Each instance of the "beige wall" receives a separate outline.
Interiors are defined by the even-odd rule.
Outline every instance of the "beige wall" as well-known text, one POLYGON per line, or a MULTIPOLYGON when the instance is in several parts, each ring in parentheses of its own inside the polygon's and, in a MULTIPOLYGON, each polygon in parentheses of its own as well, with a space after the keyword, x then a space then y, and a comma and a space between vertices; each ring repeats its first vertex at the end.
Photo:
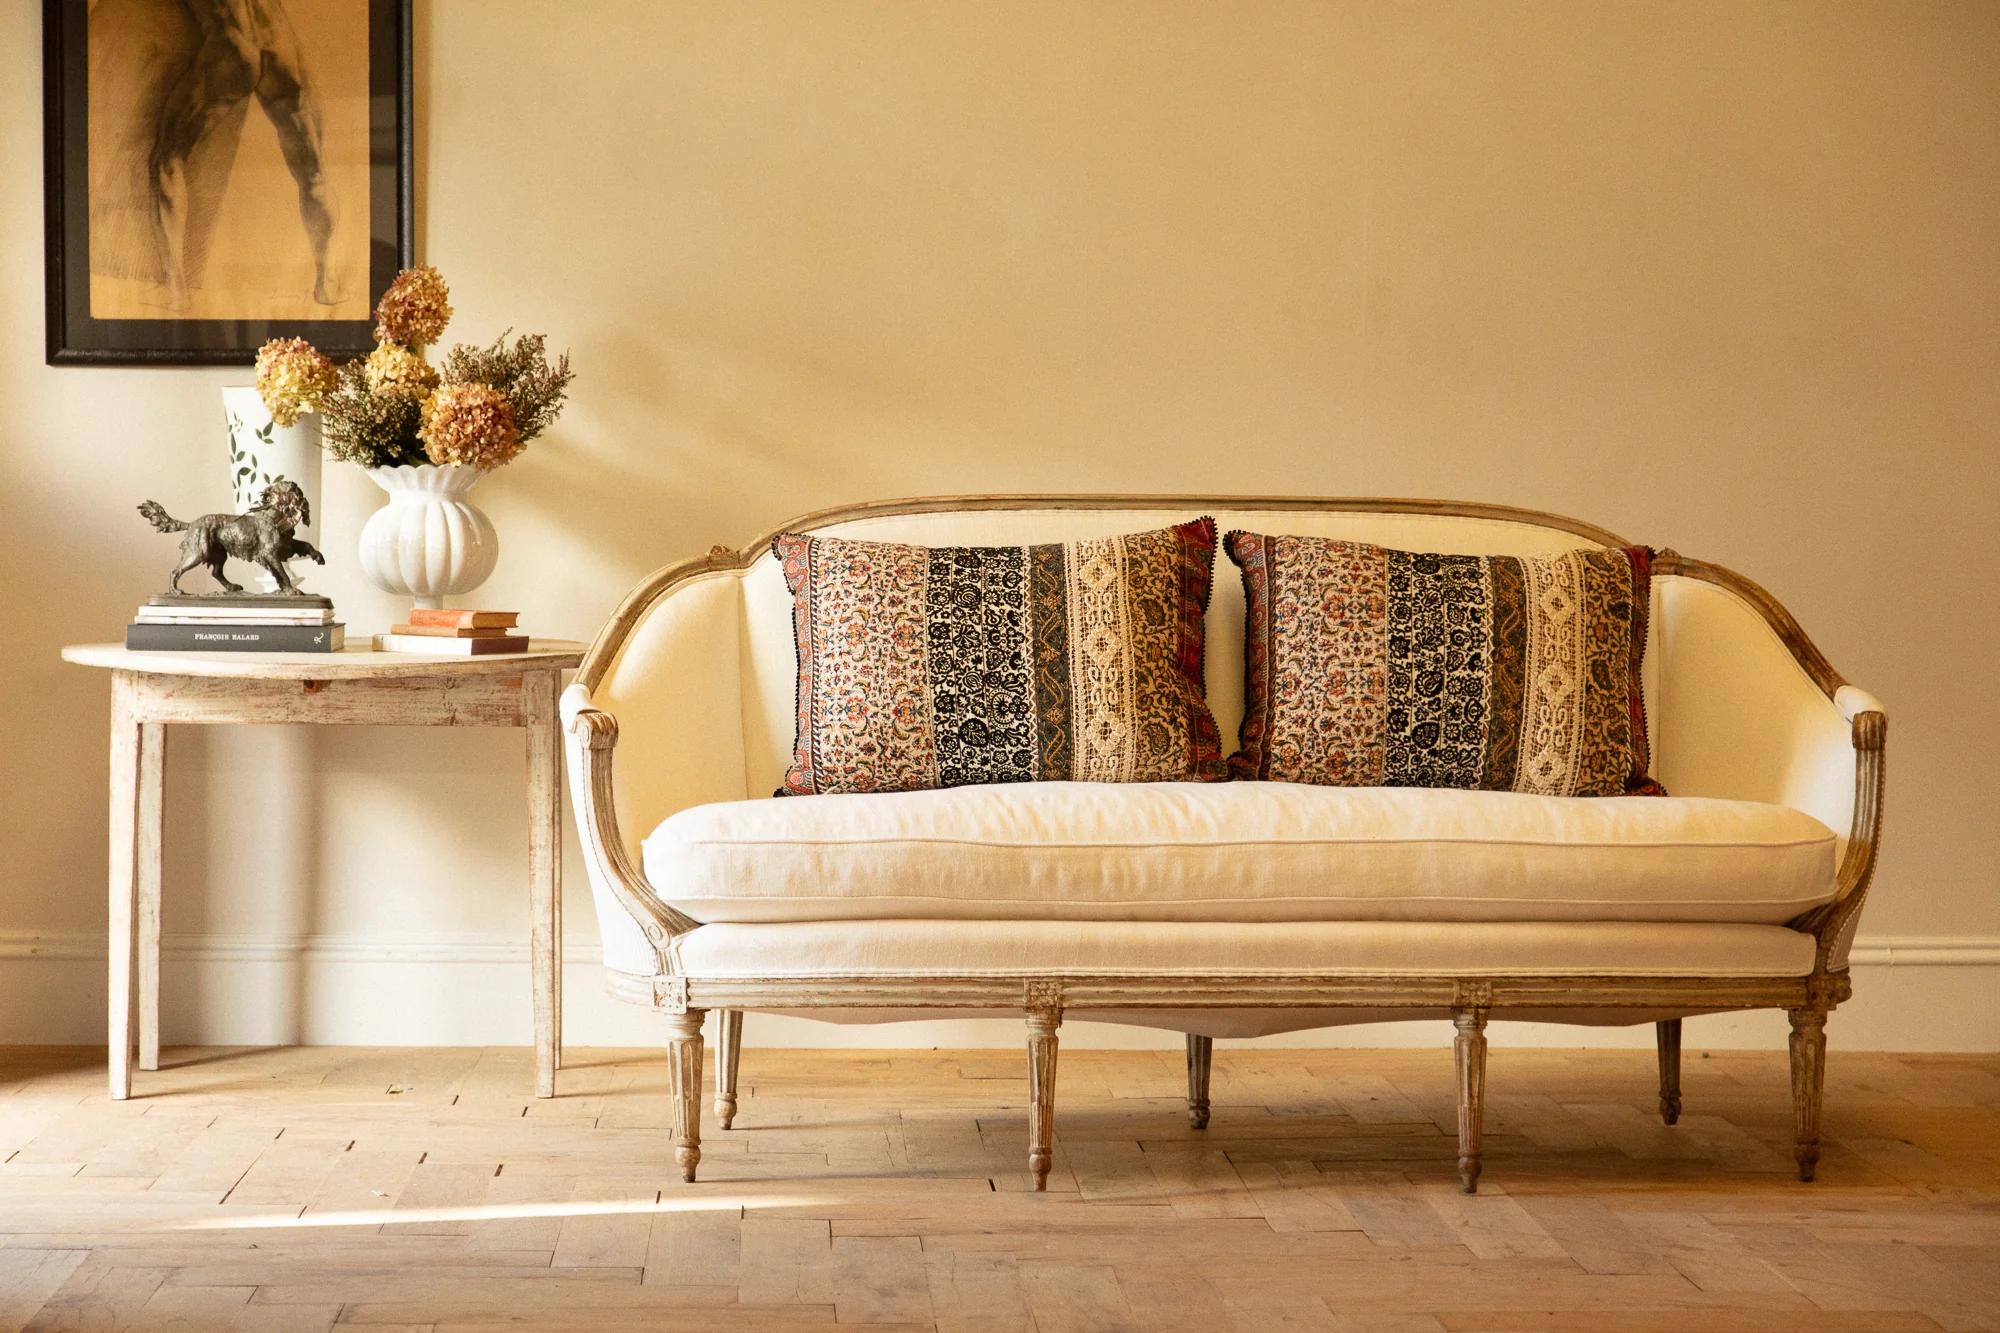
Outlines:
MULTIPOLYGON (((628 583, 654 565, 834 502, 937 491, 1125 489, 1462 496, 1552 509, 1745 570, 1785 599, 1844 673, 1887 699, 1894 719, 1888 849, 1864 937, 1913 937, 2000 978, 2000 844, 1990 811, 2000 774, 1990 536, 2000 515, 2000 7, 1988 3, 1366 4, 689 3, 418 0, 420 247, 452 280, 461 338, 525 326, 572 348, 581 374, 561 426, 482 492, 506 545, 485 601, 522 607, 535 629, 586 637, 628 583)), ((102 931, 104 680, 55 660, 61 642, 110 637, 169 555, 131 510, 148 495, 184 511, 225 502, 217 373, 43 367, 38 3, 0 2, 0 777, 0 1037, 97 1033, 90 934, 102 931)), ((489 735, 275 733, 177 742, 167 933, 194 939, 169 1038, 260 1033, 418 1041, 488 1033, 475 967, 412 980, 392 1013, 256 950, 306 934, 367 952, 400 942, 418 959, 519 936, 518 740, 489 735)), ((357 628, 379 626, 393 608, 354 573, 353 537, 373 501, 362 478, 327 469, 327 586, 357 628)), ((1869 1016, 1867 976, 1854 1012, 1875 1044, 2000 1046, 1991 1014, 1869 1016)), ((502 958, 507 1023, 525 1030, 525 986, 502 958)), ((586 1005, 572 1039, 632 1032, 586 1005)), ((571 939, 588 944, 587 900, 575 875, 571 939)))

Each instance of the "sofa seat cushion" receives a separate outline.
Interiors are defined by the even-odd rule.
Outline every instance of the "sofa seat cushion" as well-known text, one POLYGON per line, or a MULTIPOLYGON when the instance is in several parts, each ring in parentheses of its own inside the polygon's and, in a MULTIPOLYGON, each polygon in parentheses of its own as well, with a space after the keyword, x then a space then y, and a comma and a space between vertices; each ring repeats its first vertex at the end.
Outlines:
POLYGON ((1393 921, 1430 922, 1582 921, 1783 924, 1835 895, 1835 835, 1812 818, 1785 807, 1705 798, 1579 799, 1496 792, 1395 788, 1342 788, 1283 783, 1155 784, 1034 783, 902 793, 752 800, 696 806, 670 817, 646 840, 642 861, 660 897, 702 923, 757 923, 907 919, 1217 922, 1393 921))
POLYGON ((718 924, 677 936, 670 946, 677 974, 710 979, 843 977, 1036 976, 1187 978, 1356 976, 1403 977, 1797 977, 1811 973, 1815 937, 1778 926, 1581 922, 1437 923, 1377 922, 1244 923, 975 921, 900 920, 832 923, 718 924))

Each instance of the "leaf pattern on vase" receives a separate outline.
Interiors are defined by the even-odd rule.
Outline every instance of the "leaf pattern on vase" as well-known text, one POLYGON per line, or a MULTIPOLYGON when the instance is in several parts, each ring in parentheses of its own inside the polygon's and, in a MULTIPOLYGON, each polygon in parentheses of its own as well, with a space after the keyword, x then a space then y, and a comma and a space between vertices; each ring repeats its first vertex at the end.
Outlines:
POLYGON ((281 479, 283 475, 269 471, 261 457, 253 451, 256 446, 271 447, 274 443, 275 423, 268 420, 261 425, 250 429, 247 433, 254 444, 244 445, 245 423, 237 413, 230 412, 227 417, 230 453, 232 489, 237 512, 244 512, 255 506, 266 487, 281 479))

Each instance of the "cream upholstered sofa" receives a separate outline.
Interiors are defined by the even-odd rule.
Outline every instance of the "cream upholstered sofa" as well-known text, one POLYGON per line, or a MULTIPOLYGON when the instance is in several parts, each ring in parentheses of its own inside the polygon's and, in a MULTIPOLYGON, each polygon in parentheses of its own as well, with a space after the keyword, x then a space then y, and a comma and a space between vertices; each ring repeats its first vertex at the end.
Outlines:
MULTIPOLYGON (((1733 572, 1660 552, 1644 681, 1663 798, 1570 799, 1484 792, 1230 784, 1019 784, 897 794, 773 799, 793 743, 796 668, 790 596, 766 538, 662 569, 634 590, 596 640, 562 703, 574 796, 613 993, 668 1014, 678 1162, 691 1181, 699 1158, 704 1013, 719 1010, 717 1113, 730 1125, 743 1010, 864 1023, 952 1015, 1026 1018, 1031 1096, 1029 1164, 1039 1188, 1050 1170, 1057 1030, 1065 1014, 1187 1033, 1189 1116, 1205 1125, 1211 1039, 1379 1020, 1436 1017, 1456 1024, 1461 1183, 1470 1192, 1479 1174, 1486 1021, 1497 1016, 1586 1024, 1657 1024, 1663 1117, 1678 1116, 1680 1019, 1695 1013, 1773 1007, 1789 1011, 1798 1174, 1811 1180, 1817 1159, 1826 1014, 1849 993, 1847 954, 1877 852, 1886 716, 1872 697, 1843 682, 1775 599, 1733 572)), ((1016 545, 1113 535, 1210 512, 1220 528, 1341 537, 1409 550, 1522 555, 1623 540, 1588 523, 1494 506, 1415 501, 992 496, 888 502, 825 512, 780 529, 931 545, 1016 545)), ((1241 579, 1220 560, 1208 615, 1207 686, 1225 740, 1243 713, 1241 579)))

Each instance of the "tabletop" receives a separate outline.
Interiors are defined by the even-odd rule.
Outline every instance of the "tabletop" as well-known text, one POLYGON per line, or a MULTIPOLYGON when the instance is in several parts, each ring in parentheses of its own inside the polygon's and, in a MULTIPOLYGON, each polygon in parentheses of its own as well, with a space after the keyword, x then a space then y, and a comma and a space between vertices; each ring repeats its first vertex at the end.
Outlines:
POLYGON ((238 652, 191 652, 129 649, 118 643, 74 644, 62 649, 63 660, 92 667, 170 676, 281 680, 323 680, 507 674, 527 669, 573 669, 579 665, 586 645, 570 640, 532 639, 526 652, 469 656, 376 651, 366 643, 330 653, 238 652))

